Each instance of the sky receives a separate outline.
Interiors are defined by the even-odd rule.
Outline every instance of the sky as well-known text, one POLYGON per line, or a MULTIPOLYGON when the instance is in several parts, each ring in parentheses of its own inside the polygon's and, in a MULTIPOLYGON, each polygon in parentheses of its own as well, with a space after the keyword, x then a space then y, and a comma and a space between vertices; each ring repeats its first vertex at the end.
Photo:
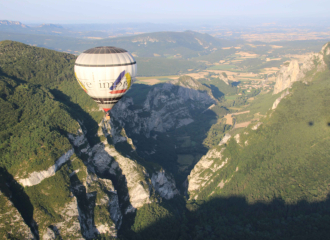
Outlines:
POLYGON ((216 0, 93 0, 0 0, 0 20, 5 20, 20 21, 27 24, 32 23, 57 23, 62 24, 67 23, 71 24, 102 23, 148 22, 157 23, 214 23, 218 21, 222 21, 226 23, 245 24, 250 22, 252 24, 271 22, 312 22, 325 23, 329 18, 330 0, 216 0))

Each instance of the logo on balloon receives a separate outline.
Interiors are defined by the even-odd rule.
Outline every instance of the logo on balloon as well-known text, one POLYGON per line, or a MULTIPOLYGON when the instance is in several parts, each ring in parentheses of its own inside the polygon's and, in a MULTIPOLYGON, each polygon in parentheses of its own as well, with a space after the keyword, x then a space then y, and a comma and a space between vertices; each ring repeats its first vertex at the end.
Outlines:
POLYGON ((121 72, 113 84, 109 89, 111 90, 110 93, 114 94, 123 93, 125 92, 130 88, 131 84, 131 75, 128 73, 125 74, 125 70, 121 72), (119 86, 124 76, 126 77, 127 87, 127 89, 116 90, 117 86, 119 86))
POLYGON ((79 84, 83 89, 87 94, 87 89, 85 87, 79 80, 75 72, 75 76, 79 84))

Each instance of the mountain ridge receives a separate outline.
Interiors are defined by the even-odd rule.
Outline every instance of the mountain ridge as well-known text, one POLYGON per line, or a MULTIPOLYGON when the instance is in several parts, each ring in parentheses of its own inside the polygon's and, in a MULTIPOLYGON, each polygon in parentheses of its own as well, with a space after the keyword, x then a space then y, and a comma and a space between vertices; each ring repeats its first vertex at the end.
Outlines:
MULTIPOLYGON (((128 93, 113 109, 110 122, 106 122, 94 102, 81 90, 73 76, 73 67, 75 56, 4 40, 0 45, 0 122, 0 168, 0 201, 7 205, 0 209, 0 219, 9 219, 13 225, 4 225, 0 232, 2 238, 53 239, 59 238, 110 239, 117 237, 121 239, 256 239, 326 238, 329 232, 328 228, 330 207, 329 202, 329 131, 330 117, 328 109, 330 81, 328 47, 322 48, 325 67, 317 68, 305 79, 293 83, 289 89, 282 89, 283 93, 288 92, 274 109, 267 110, 246 128, 238 129, 226 122, 224 116, 234 111, 224 97, 225 91, 237 93, 237 88, 226 84, 219 78, 211 80, 197 80, 187 76, 172 81, 151 86, 134 84, 128 93), (30 176, 51 169, 36 181, 26 181, 30 176), (61 158, 67 152, 67 158, 61 158)), ((269 108, 277 96, 265 91, 258 90, 250 93, 246 98, 260 94, 272 100, 267 102, 269 108)))
MULTIPOLYGON (((23 233, 17 232, 13 236, 23 235, 34 239, 73 236, 79 238, 93 239, 101 234, 105 234, 115 237, 120 228, 123 215, 132 214, 145 203, 158 202, 160 198, 170 199, 179 193, 169 174, 149 166, 148 171, 134 159, 134 150, 124 155, 117 151, 112 139, 118 138, 110 125, 106 125, 102 119, 103 115, 92 100, 82 91, 74 78, 73 71, 74 56, 9 41, 0 42, 0 65, 1 69, 0 82, 1 126, 1 168, 9 177, 4 182, 13 189, 17 186, 26 197, 22 203, 15 192, 12 199, 23 219, 15 223, 27 226, 23 233), (31 59, 27 65, 26 59, 31 59)), ((5 238, 11 238, 10 231, 5 227, 0 234, 5 238)), ((123 134, 121 141, 130 142, 123 134)), ((5 191, 5 184, 0 190, 5 191)))

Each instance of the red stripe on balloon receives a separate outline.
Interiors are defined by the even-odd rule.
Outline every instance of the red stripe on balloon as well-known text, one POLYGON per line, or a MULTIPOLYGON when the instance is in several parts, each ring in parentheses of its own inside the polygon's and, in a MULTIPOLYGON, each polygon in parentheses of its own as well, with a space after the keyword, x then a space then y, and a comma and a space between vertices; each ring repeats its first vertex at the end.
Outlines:
POLYGON ((112 109, 110 108, 103 108, 104 111, 107 112, 112 109))
POLYGON ((117 90, 109 92, 109 93, 113 94, 122 93, 126 92, 126 89, 122 89, 124 90, 117 90))

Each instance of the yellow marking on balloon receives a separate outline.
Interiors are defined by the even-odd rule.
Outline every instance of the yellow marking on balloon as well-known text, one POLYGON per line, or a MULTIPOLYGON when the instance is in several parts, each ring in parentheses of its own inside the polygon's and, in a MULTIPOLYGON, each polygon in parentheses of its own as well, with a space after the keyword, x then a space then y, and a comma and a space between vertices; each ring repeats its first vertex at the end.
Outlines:
POLYGON ((131 75, 128 73, 125 74, 125 75, 128 87, 127 86, 127 90, 130 88, 131 84, 131 75))
POLYGON ((87 90, 84 86, 79 80, 75 72, 75 76, 79 84, 83 89, 86 93, 87 91, 87 90))

